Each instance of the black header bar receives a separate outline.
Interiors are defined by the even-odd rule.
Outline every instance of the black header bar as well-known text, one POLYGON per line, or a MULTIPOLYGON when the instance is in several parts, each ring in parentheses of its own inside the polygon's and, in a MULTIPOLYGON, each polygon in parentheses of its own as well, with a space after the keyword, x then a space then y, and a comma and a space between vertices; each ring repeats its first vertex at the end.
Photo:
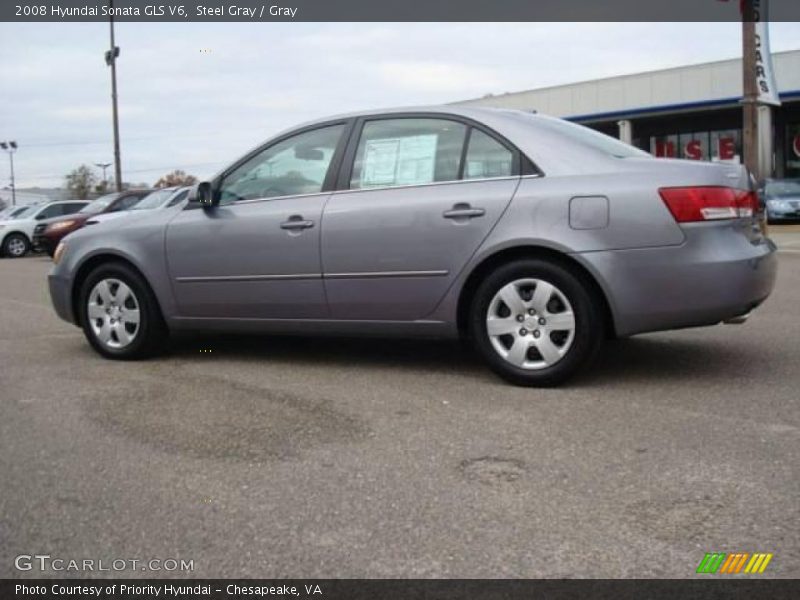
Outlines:
MULTIPOLYGON (((113 0, 114 18, 119 21, 142 22, 440 22, 563 22, 578 21, 611 22, 713 22, 741 20, 739 0, 221 0, 177 0, 166 2, 142 0, 113 0)), ((0 4, 0 22, 64 22, 103 21, 109 18, 109 0, 3 0, 0 4)), ((769 0, 769 21, 800 21, 800 0, 769 0)))

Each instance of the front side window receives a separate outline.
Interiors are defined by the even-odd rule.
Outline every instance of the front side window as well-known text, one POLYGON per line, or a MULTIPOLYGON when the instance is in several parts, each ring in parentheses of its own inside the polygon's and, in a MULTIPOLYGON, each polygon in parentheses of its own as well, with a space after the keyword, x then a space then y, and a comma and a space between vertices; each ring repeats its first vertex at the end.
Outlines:
POLYGON ((514 156, 512 152, 489 135, 477 129, 473 129, 470 135, 464 170, 464 179, 503 177, 511 176, 513 172, 513 162, 514 156))
POLYGON ((236 168, 223 179, 219 191, 221 204, 245 200, 316 193, 321 192, 332 159, 344 129, 344 125, 334 125, 298 134, 277 143, 263 150, 236 168))
POLYGON ((350 183, 350 189, 415 185, 458 180, 461 154, 467 127, 455 121, 425 118, 401 118, 369 121, 364 124, 353 167, 350 183))
POLYGON ((63 205, 59 204, 55 204, 46 207, 39 212, 36 217, 38 220, 56 217, 57 216, 61 216, 64 214, 63 209, 63 205))

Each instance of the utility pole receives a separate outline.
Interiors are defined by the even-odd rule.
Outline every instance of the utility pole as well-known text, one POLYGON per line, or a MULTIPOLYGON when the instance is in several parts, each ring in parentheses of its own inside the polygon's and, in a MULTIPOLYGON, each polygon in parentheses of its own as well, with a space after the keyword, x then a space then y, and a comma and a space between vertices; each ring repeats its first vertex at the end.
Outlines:
POLYGON ((758 126, 758 102, 757 67, 756 14, 754 0, 742 0, 743 72, 743 147, 744 163, 749 172, 759 181, 765 175, 760 172, 758 146, 759 135, 758 126))
POLYGON ((16 141, 8 141, 6 142, 0 142, 0 148, 8 152, 10 161, 10 183, 12 194, 12 206, 16 206, 16 196, 15 181, 14 168, 13 155, 18 147, 16 141))
MULTIPOLYGON (((115 44, 114 29, 113 10, 109 11, 110 35, 110 50, 105 53, 106 64, 111 67, 112 95, 113 130, 114 140, 114 158, 116 190, 119 192, 122 191, 122 180, 120 156, 119 129, 117 98, 116 61, 120 53, 119 49, 115 44)), ((109 0, 109 8, 113 9, 113 0, 109 0)))

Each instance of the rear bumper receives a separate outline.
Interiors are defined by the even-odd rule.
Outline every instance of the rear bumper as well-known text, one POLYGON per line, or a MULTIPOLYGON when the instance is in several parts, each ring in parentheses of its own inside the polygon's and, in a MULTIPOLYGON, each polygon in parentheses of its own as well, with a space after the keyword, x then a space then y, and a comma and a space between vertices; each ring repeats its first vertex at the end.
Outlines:
POLYGON ((71 281, 63 277, 52 274, 48 276, 48 285, 52 303, 56 313, 62 319, 75 325, 75 321, 72 308, 71 287, 71 281))
POLYGON ((623 336, 646 332, 716 324, 746 314, 764 301, 773 290, 777 269, 776 246, 766 238, 750 240, 738 222, 730 225, 702 224, 685 228, 686 242, 680 246, 585 253, 575 256, 595 274, 605 290, 613 313, 617 335, 623 336))

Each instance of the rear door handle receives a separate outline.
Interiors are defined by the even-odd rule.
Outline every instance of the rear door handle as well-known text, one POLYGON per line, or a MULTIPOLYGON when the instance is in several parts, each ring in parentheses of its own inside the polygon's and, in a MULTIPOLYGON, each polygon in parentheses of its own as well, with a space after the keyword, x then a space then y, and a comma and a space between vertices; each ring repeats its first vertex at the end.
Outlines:
POLYGON ((485 214, 485 210, 481 208, 473 208, 469 203, 457 203, 451 209, 444 212, 442 217, 450 219, 469 219, 484 216, 485 214))
POLYGON ((281 223, 280 226, 282 229, 289 230, 301 230, 313 227, 314 225, 314 221, 302 219, 304 218, 300 215, 291 215, 288 220, 281 223))

